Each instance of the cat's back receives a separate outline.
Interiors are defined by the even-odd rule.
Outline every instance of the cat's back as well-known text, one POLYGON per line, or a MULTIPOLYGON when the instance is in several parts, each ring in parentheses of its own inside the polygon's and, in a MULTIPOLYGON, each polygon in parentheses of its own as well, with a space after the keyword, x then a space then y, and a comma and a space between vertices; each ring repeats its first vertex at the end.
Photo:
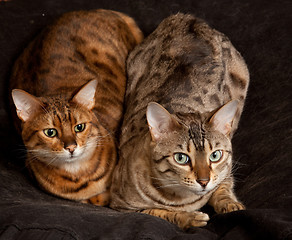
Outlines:
POLYGON ((70 12, 63 15, 52 24, 42 31, 42 32, 24 51, 15 64, 11 81, 12 88, 20 88, 26 91, 30 91, 37 96, 50 95, 54 93, 60 88, 68 86, 73 88, 86 83, 90 79, 98 77, 102 78, 105 74, 114 76, 117 75, 125 76, 124 63, 129 50, 142 40, 142 33, 132 19, 124 14, 108 10, 103 10, 99 10, 70 12))
POLYGON ((200 112, 210 112, 220 107, 232 99, 237 99, 242 102, 239 107, 242 108, 246 94, 249 81, 249 75, 247 67, 242 57, 225 35, 212 28, 204 21, 192 15, 180 13, 169 17, 162 21, 155 31, 151 34, 138 46, 131 52, 127 61, 128 77, 128 83, 125 101, 127 106, 124 124, 126 131, 130 129, 141 129, 142 124, 147 129, 145 114, 148 102, 157 102, 166 108, 170 113, 181 112, 185 113, 200 112))

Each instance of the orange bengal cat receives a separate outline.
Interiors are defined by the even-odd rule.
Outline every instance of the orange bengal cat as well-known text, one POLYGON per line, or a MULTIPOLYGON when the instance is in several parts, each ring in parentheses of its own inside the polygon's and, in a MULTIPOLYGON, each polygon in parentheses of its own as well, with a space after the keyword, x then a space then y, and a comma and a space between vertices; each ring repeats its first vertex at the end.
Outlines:
POLYGON ((107 205, 112 172, 116 163, 117 155, 115 137, 121 119, 126 80, 125 67, 126 58, 130 50, 137 44, 142 41, 143 36, 133 19, 121 13, 107 10, 94 10, 92 11, 78 11, 65 14, 52 25, 45 29, 24 51, 15 64, 11 80, 11 88, 12 92, 11 101, 15 106, 14 117, 16 126, 21 132, 22 138, 27 150, 27 156, 26 165, 43 190, 60 197, 100 205, 107 205))

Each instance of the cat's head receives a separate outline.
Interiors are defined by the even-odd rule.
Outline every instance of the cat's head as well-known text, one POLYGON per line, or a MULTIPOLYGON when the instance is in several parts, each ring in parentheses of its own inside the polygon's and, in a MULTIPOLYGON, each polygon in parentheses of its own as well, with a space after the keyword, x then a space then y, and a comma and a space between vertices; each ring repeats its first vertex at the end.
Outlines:
POLYGON ((22 138, 32 161, 37 160, 41 161, 49 165, 58 166, 88 159, 93 153, 97 145, 98 131, 96 127, 96 119, 91 111, 94 107, 97 82, 96 80, 92 80, 83 87, 69 100, 62 97, 36 97, 22 90, 16 89, 12 90, 12 95, 13 101, 16 107, 17 114, 22 123, 22 138))
POLYGON ((202 195, 215 189, 226 177, 230 176, 232 155, 232 151, 231 140, 229 134, 231 130, 233 120, 237 111, 238 100, 233 100, 223 106, 213 113, 208 114, 205 117, 200 114, 178 114, 172 115, 160 105, 156 103, 149 103, 147 110, 147 119, 152 140, 151 144, 152 164, 152 168, 155 176, 153 179, 160 184, 159 188, 168 188, 177 189, 177 191, 185 191, 186 188, 199 195, 202 195))

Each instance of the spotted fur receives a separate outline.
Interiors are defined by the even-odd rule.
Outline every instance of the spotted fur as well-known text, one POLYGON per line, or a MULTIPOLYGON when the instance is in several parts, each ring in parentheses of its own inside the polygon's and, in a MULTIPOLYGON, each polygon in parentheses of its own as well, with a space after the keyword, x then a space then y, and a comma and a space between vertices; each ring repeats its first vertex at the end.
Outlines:
POLYGON ((202 20, 191 15, 177 14, 165 19, 152 34, 131 52, 127 61, 128 79, 126 95, 126 107, 120 140, 120 159, 113 176, 113 182, 111 188, 111 207, 124 211, 136 211, 160 217, 185 228, 192 226, 203 226, 207 224, 208 215, 197 211, 207 203, 211 204, 217 213, 221 213, 243 209, 243 205, 238 201, 233 192, 232 163, 232 150, 231 139, 238 126, 239 119, 242 111, 249 81, 249 75, 245 62, 225 35, 211 28, 202 20), (218 162, 213 160, 220 156, 218 162))
POLYGON ((128 53, 137 43, 141 42, 143 36, 133 19, 121 13, 107 10, 94 10, 67 13, 46 29, 26 48, 15 64, 10 82, 12 91, 12 107, 17 110, 13 112, 16 125, 21 132, 22 138, 27 150, 27 156, 26 165, 41 187, 52 194, 69 199, 103 205, 108 204, 110 181, 117 157, 116 144, 116 136, 122 115, 126 80, 125 66, 128 53), (55 130, 57 135, 50 137, 45 134, 47 130, 52 136, 55 130))

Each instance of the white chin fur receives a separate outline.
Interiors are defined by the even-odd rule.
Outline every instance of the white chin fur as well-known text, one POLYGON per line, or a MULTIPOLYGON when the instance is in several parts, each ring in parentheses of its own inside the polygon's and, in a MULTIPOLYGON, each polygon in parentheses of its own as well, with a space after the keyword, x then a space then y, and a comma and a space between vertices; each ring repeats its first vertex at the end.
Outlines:
POLYGON ((85 148, 82 148, 82 149, 79 147, 75 150, 73 155, 72 155, 68 152, 65 153, 65 158, 63 162, 59 167, 62 168, 67 171, 73 173, 78 172, 82 167, 84 162, 90 159, 96 148, 96 146, 92 146, 90 145, 85 148))
POLYGON ((90 159, 94 152, 96 148, 96 144, 95 141, 93 141, 86 144, 86 147, 82 147, 78 146, 77 147, 74 152, 73 155, 68 151, 64 149, 63 148, 63 152, 53 153, 50 151, 43 150, 37 151, 31 151, 38 159, 49 165, 61 168, 69 172, 73 173, 78 171, 81 169, 84 162, 90 159))
POLYGON ((84 148, 78 149, 78 148, 74 151, 73 158, 69 152, 69 158, 67 154, 67 159, 60 167, 69 172, 74 173, 78 172, 84 165, 83 163, 91 158, 96 149, 96 146, 95 141, 93 144, 89 143, 86 144, 88 145, 84 148))
POLYGON ((191 191, 192 192, 196 194, 197 195, 204 195, 208 193, 213 190, 216 186, 216 184, 212 183, 212 182, 211 180, 205 188, 204 188, 198 183, 194 183, 194 185, 190 186, 188 184, 188 187, 191 191))
POLYGON ((52 157, 52 159, 56 158, 55 159, 51 164, 59 167, 62 167, 63 164, 68 164, 83 161, 81 160, 85 159, 88 151, 84 152, 85 148, 82 148, 78 146, 77 147, 73 153, 72 155, 69 151, 68 151, 64 149, 63 150, 62 152, 55 154, 52 157))

